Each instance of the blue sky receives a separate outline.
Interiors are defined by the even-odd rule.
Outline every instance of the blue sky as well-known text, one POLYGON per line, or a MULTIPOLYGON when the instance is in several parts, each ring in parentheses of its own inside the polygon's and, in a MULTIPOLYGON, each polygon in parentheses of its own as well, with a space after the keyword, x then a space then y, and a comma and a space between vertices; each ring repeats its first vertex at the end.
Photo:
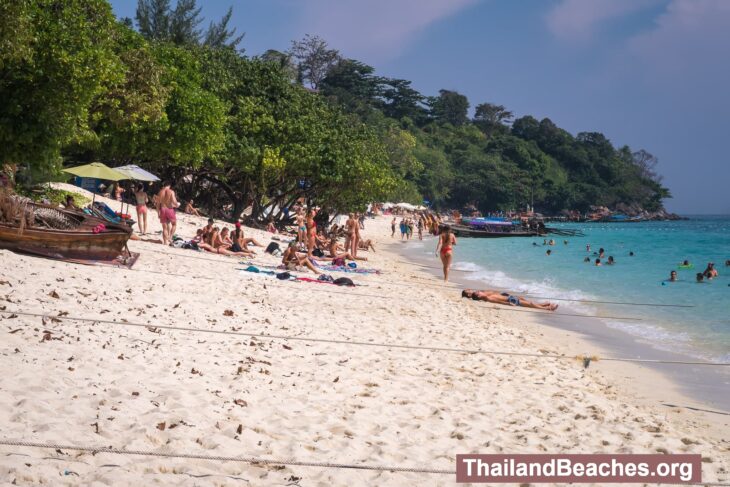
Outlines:
MULTIPOLYGON (((442 88, 456 90, 467 95, 472 106, 487 101, 502 104, 519 115, 531 114, 539 119, 547 117, 570 132, 601 131, 616 145, 628 144, 634 149, 644 148, 659 158, 659 169, 675 198, 665 201, 669 210, 686 214, 730 212, 730 156, 727 147, 730 136, 730 0, 242 0, 200 0, 205 17, 217 20, 231 4, 234 9, 232 23, 246 35, 242 43, 248 55, 257 55, 270 48, 283 50, 306 33, 319 35, 345 55, 373 65, 381 75, 409 79, 423 94, 434 95, 442 88)), ((137 1, 111 0, 117 15, 133 17, 137 1)))

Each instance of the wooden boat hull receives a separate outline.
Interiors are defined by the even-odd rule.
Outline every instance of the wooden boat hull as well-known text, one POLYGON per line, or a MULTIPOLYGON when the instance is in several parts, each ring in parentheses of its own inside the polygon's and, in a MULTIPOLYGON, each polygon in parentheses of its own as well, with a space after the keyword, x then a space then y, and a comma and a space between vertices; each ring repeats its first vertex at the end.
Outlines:
POLYGON ((132 234, 121 229, 109 229, 100 233, 94 233, 90 231, 67 231, 47 229, 25 228, 21 233, 17 227, 0 224, 0 248, 35 253, 39 253, 57 258, 85 258, 112 259, 125 252, 126 244, 132 234))

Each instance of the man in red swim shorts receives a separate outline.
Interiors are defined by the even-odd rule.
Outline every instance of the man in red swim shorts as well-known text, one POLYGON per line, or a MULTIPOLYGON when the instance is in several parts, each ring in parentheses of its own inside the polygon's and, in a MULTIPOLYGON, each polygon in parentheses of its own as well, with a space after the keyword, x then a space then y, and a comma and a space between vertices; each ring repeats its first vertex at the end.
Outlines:
POLYGON ((163 245, 172 245, 172 238, 175 232, 176 226, 176 216, 175 209, 180 206, 175 194, 171 188, 171 184, 166 181, 157 196, 158 214, 163 230, 163 245))

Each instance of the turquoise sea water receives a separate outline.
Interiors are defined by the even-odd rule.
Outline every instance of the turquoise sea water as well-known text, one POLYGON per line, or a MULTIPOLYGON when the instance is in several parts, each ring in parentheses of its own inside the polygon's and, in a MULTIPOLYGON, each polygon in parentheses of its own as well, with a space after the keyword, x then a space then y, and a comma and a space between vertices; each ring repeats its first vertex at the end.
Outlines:
POLYGON ((554 237, 556 246, 543 246, 543 238, 460 239, 455 250, 455 269, 470 270, 469 278, 482 280, 487 285, 542 297, 646 303, 694 305, 690 308, 623 306, 557 301, 562 308, 576 312, 639 318, 643 321, 605 320, 609 326, 622 330, 659 349, 683 353, 704 359, 730 361, 730 269, 724 262, 730 258, 730 217, 712 217, 702 216, 685 221, 632 223, 550 224, 556 227, 580 229, 585 237, 554 237), (704 270, 708 262, 713 262, 720 275, 706 284, 695 283, 695 274, 704 270), (601 247, 616 260, 616 265, 595 267, 595 254, 601 247), (679 282, 661 284, 669 276, 671 270, 678 270, 679 282), (678 265, 686 259, 695 265, 693 270, 678 269, 678 265), (586 256, 592 258, 590 263, 582 262, 586 256), (552 250, 552 256, 545 255, 548 248, 552 250), (588 243, 591 247, 590 253, 585 250, 588 243))

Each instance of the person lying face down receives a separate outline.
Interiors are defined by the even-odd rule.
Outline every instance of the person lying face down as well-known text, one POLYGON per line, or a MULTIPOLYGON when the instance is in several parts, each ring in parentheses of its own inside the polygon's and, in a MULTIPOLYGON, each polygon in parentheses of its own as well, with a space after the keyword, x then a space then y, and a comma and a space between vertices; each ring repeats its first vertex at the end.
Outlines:
POLYGON ((553 311, 557 309, 559 305, 548 302, 542 303, 536 303, 520 297, 512 295, 508 293, 495 290, 482 290, 464 289, 461 295, 462 297, 480 301, 484 301, 497 304, 515 306, 553 311))

